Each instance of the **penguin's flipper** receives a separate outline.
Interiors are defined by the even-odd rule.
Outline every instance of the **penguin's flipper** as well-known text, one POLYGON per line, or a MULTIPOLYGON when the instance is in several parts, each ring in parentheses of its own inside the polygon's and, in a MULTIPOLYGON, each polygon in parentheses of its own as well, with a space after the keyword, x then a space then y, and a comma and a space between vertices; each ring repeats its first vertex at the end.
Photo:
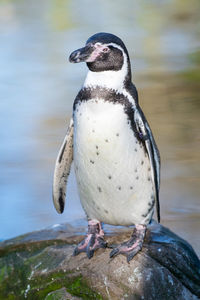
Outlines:
POLYGON ((68 128, 67 133, 58 154, 56 161, 53 180, 53 199, 54 205, 58 213, 62 213, 64 210, 65 201, 66 193, 67 180, 70 172, 70 169, 73 158, 73 119, 71 119, 70 124, 68 128))
POLYGON ((144 142, 148 156, 150 161, 152 180, 154 188, 154 192, 156 204, 157 216, 158 222, 160 222, 160 210, 159 197, 160 177, 160 155, 150 128, 148 123, 144 116, 143 112, 138 108, 138 110, 135 110, 134 117, 135 123, 139 138, 144 142))

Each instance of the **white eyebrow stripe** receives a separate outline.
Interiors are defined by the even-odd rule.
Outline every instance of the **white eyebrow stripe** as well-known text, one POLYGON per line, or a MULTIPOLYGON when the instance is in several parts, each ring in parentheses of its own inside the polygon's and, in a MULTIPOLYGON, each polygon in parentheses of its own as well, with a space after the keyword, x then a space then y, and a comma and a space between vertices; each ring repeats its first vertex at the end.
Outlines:
POLYGON ((106 46, 112 46, 120 50, 124 53, 125 53, 123 48, 121 46, 114 43, 110 43, 106 44, 105 42, 105 44, 100 42, 98 42, 93 45, 95 46, 96 44, 97 47, 101 45, 106 46))
POLYGON ((112 46, 119 49, 120 50, 124 53, 124 51, 122 47, 114 43, 109 43, 104 45, 108 46, 112 46))

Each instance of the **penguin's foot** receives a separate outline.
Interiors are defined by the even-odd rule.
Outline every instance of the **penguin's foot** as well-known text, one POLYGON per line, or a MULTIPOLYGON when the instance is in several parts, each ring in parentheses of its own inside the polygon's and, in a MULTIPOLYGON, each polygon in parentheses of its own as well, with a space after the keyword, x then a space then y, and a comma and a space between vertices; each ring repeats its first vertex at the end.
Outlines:
POLYGON ((128 262, 133 259, 133 258, 142 248, 146 230, 146 225, 136 225, 134 229, 133 233, 130 239, 126 242, 124 242, 117 247, 112 250, 110 254, 110 258, 112 258, 118 255, 118 254, 122 254, 126 256, 127 258, 127 262, 128 262))
POLYGON ((105 248, 107 247, 107 243, 104 240, 104 233, 100 222, 92 220, 91 219, 88 223, 88 231, 87 235, 84 240, 79 243, 76 247, 73 253, 74 257, 75 256, 82 252, 86 252, 87 256, 89 259, 93 257, 94 251, 100 248, 105 248))

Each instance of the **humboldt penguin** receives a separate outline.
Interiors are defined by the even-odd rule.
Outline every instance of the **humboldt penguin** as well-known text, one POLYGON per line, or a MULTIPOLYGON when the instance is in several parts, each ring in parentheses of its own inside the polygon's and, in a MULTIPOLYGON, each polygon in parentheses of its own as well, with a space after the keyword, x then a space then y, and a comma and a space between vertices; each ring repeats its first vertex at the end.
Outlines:
POLYGON ((122 253, 126 256, 128 263, 142 248, 147 226, 151 221, 154 211, 154 206, 156 205, 158 221, 160 221, 159 194, 160 178, 160 156, 150 127, 138 103, 138 94, 135 86, 131 80, 131 68, 129 54, 122 40, 113 34, 101 32, 94 35, 88 39, 85 46, 71 53, 69 61, 73 63, 85 62, 89 70, 84 83, 77 95, 73 105, 73 113, 67 133, 58 155, 55 167, 53 187, 53 198, 55 207, 59 214, 63 212, 65 203, 67 179, 70 172, 70 167, 73 160, 81 204, 87 216, 88 222, 88 233, 84 240, 77 245, 74 251, 74 256, 85 251, 89 259, 97 248, 106 248, 102 223, 125 226, 134 225, 133 232, 129 240, 114 248, 110 254, 110 258, 122 253))

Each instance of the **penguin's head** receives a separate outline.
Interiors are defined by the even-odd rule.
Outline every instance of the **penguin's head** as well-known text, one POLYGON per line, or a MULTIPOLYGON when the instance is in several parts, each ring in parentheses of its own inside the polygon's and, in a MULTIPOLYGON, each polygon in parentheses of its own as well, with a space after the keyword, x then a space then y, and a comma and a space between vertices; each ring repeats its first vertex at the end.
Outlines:
POLYGON ((90 71, 94 72, 115 71, 121 71, 126 63, 126 76, 131 77, 130 70, 130 62, 128 52, 124 44, 121 39, 114 35, 113 34, 101 32, 94 35, 89 38, 86 43, 85 47, 79 49, 72 52, 68 60, 73 63, 86 62, 88 67, 90 71))

